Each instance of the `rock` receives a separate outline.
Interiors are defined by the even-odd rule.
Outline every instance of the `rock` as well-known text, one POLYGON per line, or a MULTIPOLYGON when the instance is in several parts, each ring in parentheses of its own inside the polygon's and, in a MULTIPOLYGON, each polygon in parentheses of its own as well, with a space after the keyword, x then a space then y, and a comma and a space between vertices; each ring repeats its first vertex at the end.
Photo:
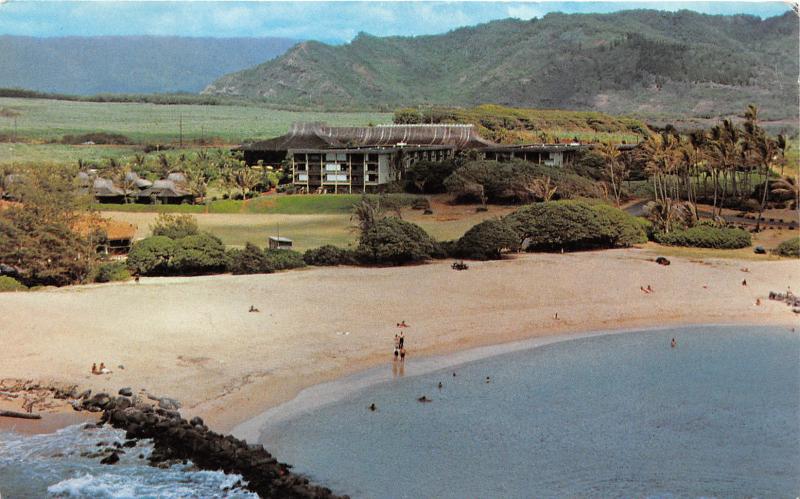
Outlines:
POLYGON ((766 251, 764 247, 762 246, 756 246, 754 249, 754 253, 759 254, 766 254, 766 251))
POLYGON ((117 452, 112 452, 112 453, 100 461, 101 464, 110 465, 116 464, 120 460, 119 456, 117 452))
POLYGON ((190 424, 193 426, 204 426, 204 422, 202 418, 195 416, 190 420, 190 424))
POLYGON ((670 265, 671 261, 664 257, 659 257, 654 261, 660 265, 666 266, 670 265))
POLYGON ((88 389, 77 395, 79 396, 75 397, 82 400, 87 399, 91 396, 92 392, 92 390, 90 389, 88 389))
POLYGON ((177 400, 166 397, 161 397, 163 398, 158 399, 158 407, 167 410, 171 411, 175 411, 181 408, 181 404, 177 400))
POLYGON ((119 390, 118 394, 121 395, 129 397, 133 395, 133 390, 129 387, 124 387, 119 390))
POLYGON ((125 397, 117 397, 115 400, 115 408, 121 410, 131 407, 131 400, 125 397))

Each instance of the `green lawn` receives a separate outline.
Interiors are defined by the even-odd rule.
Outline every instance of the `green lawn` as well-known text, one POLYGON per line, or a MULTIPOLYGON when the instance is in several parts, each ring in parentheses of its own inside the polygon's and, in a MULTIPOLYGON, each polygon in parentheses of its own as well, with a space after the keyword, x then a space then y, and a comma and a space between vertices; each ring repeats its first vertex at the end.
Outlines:
MULTIPOLYGON (((245 201, 229 200, 220 200, 212 201, 205 205, 160 205, 138 204, 110 204, 94 205, 95 209, 112 212, 147 213, 169 212, 167 213, 247 214, 341 214, 350 215, 353 205, 360 200, 361 195, 355 194, 339 194, 337 195, 272 195, 259 197, 245 201)), ((408 203, 416 196, 407 194, 390 194, 390 198, 408 203)))
MULTIPOLYGON (((144 103, 108 103, 80 102, 40 99, 0 98, 0 109, 7 109, 18 114, 16 121, 17 137, 46 141, 60 138, 66 134, 79 134, 99 131, 124 135, 136 142, 178 142, 181 124, 184 140, 218 138, 228 143, 238 143, 246 139, 275 137, 285 133, 291 123, 301 121, 320 121, 343 126, 391 123, 392 114, 372 112, 342 113, 282 111, 254 105, 160 105, 144 103)), ((0 135, 14 135, 14 118, 0 116, 0 135)))

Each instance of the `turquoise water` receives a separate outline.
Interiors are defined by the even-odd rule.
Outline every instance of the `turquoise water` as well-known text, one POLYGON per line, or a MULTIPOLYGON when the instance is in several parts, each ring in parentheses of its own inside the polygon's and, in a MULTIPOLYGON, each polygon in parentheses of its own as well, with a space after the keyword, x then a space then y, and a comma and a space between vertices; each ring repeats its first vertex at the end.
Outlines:
POLYGON ((524 498, 533 497, 795 497, 800 495, 800 335, 778 328, 707 327, 619 334, 579 339, 499 356, 412 378, 398 378, 351 394, 343 400, 264 429, 261 442, 282 461, 295 464, 295 469, 336 490, 357 497, 524 498), (416 399, 425 394, 434 401, 420 404, 416 399), (679 345, 673 350, 668 344, 676 336, 679 345), (366 410, 374 401, 378 411, 366 410))

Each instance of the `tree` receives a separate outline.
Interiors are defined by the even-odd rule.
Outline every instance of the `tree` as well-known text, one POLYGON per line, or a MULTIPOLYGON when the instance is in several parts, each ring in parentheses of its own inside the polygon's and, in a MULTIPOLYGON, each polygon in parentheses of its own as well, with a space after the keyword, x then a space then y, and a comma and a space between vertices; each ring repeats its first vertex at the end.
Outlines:
POLYGON ((139 241, 134 244, 129 253, 127 259, 127 265, 132 274, 149 275, 163 275, 169 273, 169 264, 175 250, 175 241, 169 237, 163 236, 152 236, 139 241))
POLYGON ((611 184, 616 206, 619 207, 622 193, 622 183, 627 177, 629 173, 626 163, 621 160, 621 152, 615 144, 607 143, 599 146, 597 150, 605 161, 603 172, 611 184))
POLYGON ((404 221, 394 217, 387 217, 377 221, 361 234, 357 251, 361 257, 373 263, 386 264, 401 264, 428 259, 436 252, 435 243, 423 229, 412 223, 404 221))
POLYGON ((225 247, 221 240, 215 236, 205 233, 201 233, 184 237, 176 241, 173 255, 169 262, 169 266, 172 272, 180 274, 197 274, 219 272, 223 271, 227 265, 225 247))
POLYGON ((188 214, 178 214, 160 213, 153 224, 150 227, 153 236, 165 236, 171 239, 180 239, 191 235, 195 235, 199 233, 198 225, 196 219, 192 216, 188 214))
POLYGON ((21 203, 0 211, 0 262, 17 269, 20 279, 27 285, 63 285, 84 282, 91 273, 96 258, 95 241, 99 236, 99 218, 80 210, 89 203, 75 194, 75 172, 69 169, 46 165, 22 169, 8 189, 12 197, 21 203))
POLYGON ((456 243, 456 252, 460 257, 482 260, 499 259, 503 250, 515 251, 519 249, 520 243, 518 235, 509 223, 500 219, 488 219, 470 228, 456 243))

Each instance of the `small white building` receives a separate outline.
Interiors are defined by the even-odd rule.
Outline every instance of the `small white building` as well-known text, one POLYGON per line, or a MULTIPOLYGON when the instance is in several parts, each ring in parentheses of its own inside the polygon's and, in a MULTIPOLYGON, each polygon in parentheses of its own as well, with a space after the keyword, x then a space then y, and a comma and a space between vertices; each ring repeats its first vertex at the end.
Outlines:
POLYGON ((283 237, 278 237, 270 236, 268 239, 268 245, 269 249, 292 249, 293 243, 291 239, 283 237))

